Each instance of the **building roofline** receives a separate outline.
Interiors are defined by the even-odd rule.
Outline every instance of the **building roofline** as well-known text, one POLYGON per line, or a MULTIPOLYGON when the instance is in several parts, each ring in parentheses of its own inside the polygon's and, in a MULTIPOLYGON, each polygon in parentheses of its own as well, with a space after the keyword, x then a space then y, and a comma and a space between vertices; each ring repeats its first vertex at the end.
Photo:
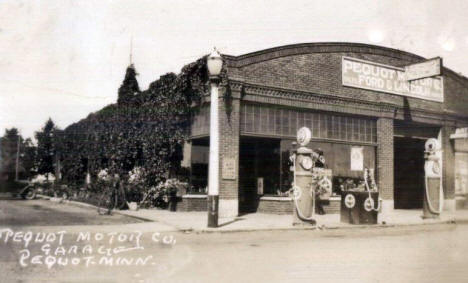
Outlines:
MULTIPOLYGON (((226 59, 228 66, 235 67, 240 67, 273 59, 282 57, 305 54, 320 53, 350 52, 376 54, 406 60, 412 63, 415 63, 427 59, 423 57, 406 51, 387 47, 363 43, 343 42, 313 42, 309 43, 301 43, 279 46, 252 52, 236 56, 225 54, 222 55, 226 59)), ((447 72, 462 80, 466 83, 468 83, 468 78, 448 68, 443 67, 443 72, 447 72)))

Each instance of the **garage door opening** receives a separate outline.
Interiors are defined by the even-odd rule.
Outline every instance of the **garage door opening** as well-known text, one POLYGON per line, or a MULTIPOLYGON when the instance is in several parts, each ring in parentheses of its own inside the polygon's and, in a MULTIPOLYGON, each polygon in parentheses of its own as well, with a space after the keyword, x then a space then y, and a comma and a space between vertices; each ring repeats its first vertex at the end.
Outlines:
POLYGON ((394 131, 395 135, 394 140, 394 199, 395 209, 421 209, 423 205, 424 193, 424 145, 428 138, 437 138, 440 128, 436 126, 412 122, 408 122, 396 121, 394 131))
POLYGON ((395 209, 422 209, 424 192, 424 146, 425 140, 419 139, 400 137, 395 137, 394 144, 394 153, 395 157, 394 162, 394 193, 395 209))

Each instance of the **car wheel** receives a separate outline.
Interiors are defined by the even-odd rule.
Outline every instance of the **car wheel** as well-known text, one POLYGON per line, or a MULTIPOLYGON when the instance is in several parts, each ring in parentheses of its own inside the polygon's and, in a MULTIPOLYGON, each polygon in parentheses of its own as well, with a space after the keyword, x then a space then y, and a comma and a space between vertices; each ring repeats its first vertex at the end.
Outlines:
POLYGON ((36 195, 35 190, 31 189, 29 190, 28 190, 24 196, 25 199, 28 200, 32 200, 36 198, 36 195))

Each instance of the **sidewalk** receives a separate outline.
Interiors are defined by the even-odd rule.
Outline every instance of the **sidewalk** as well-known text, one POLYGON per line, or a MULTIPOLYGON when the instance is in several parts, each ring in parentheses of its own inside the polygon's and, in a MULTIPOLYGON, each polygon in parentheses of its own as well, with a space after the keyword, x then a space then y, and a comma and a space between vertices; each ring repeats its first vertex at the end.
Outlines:
POLYGON ((391 214, 383 217, 379 215, 378 225, 353 225, 340 222, 340 214, 316 215, 317 226, 292 226, 293 215, 280 215, 253 213, 231 218, 219 218, 219 228, 207 228, 207 212, 171 212, 166 210, 146 209, 141 209, 137 211, 120 211, 119 213, 130 216, 159 222, 173 227, 180 231, 207 232, 234 232, 249 231, 272 230, 293 230, 316 229, 347 229, 369 227, 387 227, 398 226, 421 225, 451 223, 468 223, 468 210, 461 210, 454 212, 443 212, 439 219, 428 219, 424 220, 420 217, 422 214, 422 210, 396 210, 391 214))
MULTIPOLYGON (((340 222, 340 214, 315 215, 317 226, 308 225, 292 226, 293 215, 282 215, 255 213, 247 214, 238 217, 220 218, 218 222, 219 228, 208 228, 207 225, 208 212, 172 212, 167 210, 153 209, 139 209, 138 211, 122 210, 113 212, 165 226, 165 230, 195 232, 195 233, 228 232, 264 231, 275 230, 303 230, 326 229, 345 229, 405 226, 457 223, 468 223, 468 210, 460 210, 453 212, 444 211, 441 215, 439 219, 421 219, 422 209, 404 210, 394 210, 391 214, 383 215, 379 213, 377 225, 354 225, 340 222)), ((75 205, 94 209, 94 206, 90 204, 67 200, 62 202, 71 205, 75 205)), ((41 196, 40 197, 53 201, 57 201, 52 198, 41 196)), ((139 225, 150 225, 150 222, 146 222, 139 225)))

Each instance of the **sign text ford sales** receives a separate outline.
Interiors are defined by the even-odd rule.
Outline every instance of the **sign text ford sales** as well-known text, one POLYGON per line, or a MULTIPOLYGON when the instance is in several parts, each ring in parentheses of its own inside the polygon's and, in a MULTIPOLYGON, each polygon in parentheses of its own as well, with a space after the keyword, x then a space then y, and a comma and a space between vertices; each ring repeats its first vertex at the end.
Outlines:
POLYGON ((424 99, 434 101, 443 102, 444 98, 443 91, 443 79, 439 77, 421 79, 409 82, 405 73, 405 69, 376 63, 359 59, 342 56, 342 85, 347 86, 377 91, 424 99))

